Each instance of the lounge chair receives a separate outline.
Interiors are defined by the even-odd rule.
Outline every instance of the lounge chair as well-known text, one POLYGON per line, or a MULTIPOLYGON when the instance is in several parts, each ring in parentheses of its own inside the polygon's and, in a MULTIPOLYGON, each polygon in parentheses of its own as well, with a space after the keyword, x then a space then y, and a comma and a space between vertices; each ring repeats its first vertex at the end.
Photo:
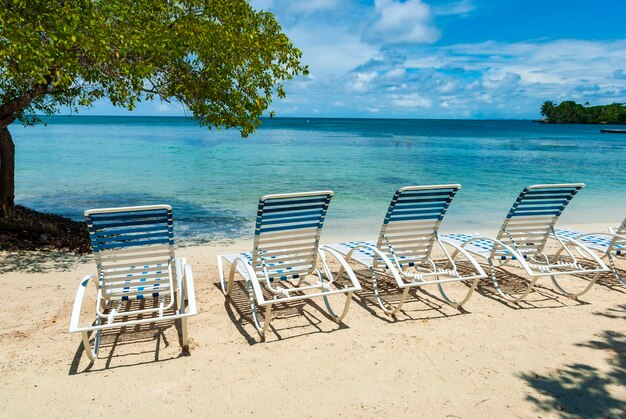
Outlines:
POLYGON ((622 256, 626 256, 626 218, 619 227, 610 227, 608 233, 585 233, 581 231, 569 229, 555 229, 555 234, 564 240, 574 239, 582 243, 589 248, 600 252, 602 259, 607 259, 609 263, 609 267, 616 278, 622 285, 626 286, 626 280, 618 271, 615 265, 614 257, 622 256))
POLYGON ((480 279, 486 277, 485 272, 469 253, 454 244, 448 246, 454 251, 454 258, 438 238, 438 230, 444 215, 451 201, 461 186, 457 184, 444 185, 412 186, 400 188, 394 195, 384 219, 377 241, 354 241, 327 246, 344 255, 346 260, 352 260, 366 267, 370 271, 374 294, 382 310, 389 315, 394 316, 401 310, 411 287, 436 284, 444 300, 453 307, 460 308, 470 297, 480 279), (398 287, 403 293, 395 307, 381 297, 378 285, 378 275, 393 276, 398 287), (453 301, 443 289, 443 284, 457 281, 472 281, 465 296, 461 301, 453 301), (466 274, 459 272, 455 258, 457 254, 462 254, 472 267, 474 272, 466 274), (444 255, 444 262, 437 262, 433 260, 432 254, 435 242, 444 255))
POLYGON ((347 313, 353 292, 361 289, 360 284, 346 262, 334 251, 319 245, 320 236, 329 203, 333 195, 331 190, 299 193, 266 195, 260 198, 256 219, 255 232, 252 251, 238 254, 218 255, 217 260, 222 290, 227 297, 231 294, 236 272, 245 281, 249 295, 254 324, 262 339, 264 339, 271 321, 272 307, 277 304, 322 297, 328 310, 334 321, 340 323, 347 313), (334 313, 327 296, 347 293, 344 308, 340 314, 334 313), (326 259, 328 254, 337 260, 340 266, 337 274, 333 276, 326 259), (336 283, 346 272, 351 286, 337 287, 336 283), (258 308, 265 307, 264 321, 260 319, 258 308), (228 273, 224 272, 225 263, 229 265, 228 273), (312 276, 313 281, 307 281, 312 276))
POLYGON ((97 269, 97 275, 87 275, 82 279, 77 292, 71 318, 70 333, 81 333, 86 355, 93 361, 98 355, 101 332, 108 329, 174 320, 180 320, 182 332, 181 347, 188 348, 187 327, 187 318, 196 314, 195 296, 192 271, 185 259, 175 259, 172 210, 168 205, 132 207, 97 209, 85 211, 85 218, 89 232, 97 269), (85 292, 90 283, 94 284, 96 292, 96 319, 91 325, 79 326, 85 292), (92 350, 88 336, 92 331, 96 331, 92 350))
POLYGON ((474 234, 450 234, 441 237, 444 242, 456 244, 487 261, 491 278, 498 293, 508 300, 515 302, 523 300, 531 291, 539 278, 549 276, 559 292, 571 298, 575 298, 587 292, 596 281, 600 273, 608 271, 607 267, 594 253, 581 243, 575 240, 564 240, 554 234, 554 226, 567 204, 585 184, 548 184, 529 186, 521 192, 505 219, 495 239, 474 234), (523 269, 530 279, 527 285, 519 292, 510 292, 503 290, 497 277, 495 267, 509 265, 523 269), (574 280, 573 274, 579 276, 589 274, 594 275, 582 290, 568 291, 557 278, 565 275, 572 276, 570 281, 574 280), (545 252, 548 239, 553 240, 558 250, 550 257, 545 252), (590 268, 584 268, 572 251, 576 250, 579 255, 595 265, 590 268), (565 261, 561 255, 566 256, 565 261))

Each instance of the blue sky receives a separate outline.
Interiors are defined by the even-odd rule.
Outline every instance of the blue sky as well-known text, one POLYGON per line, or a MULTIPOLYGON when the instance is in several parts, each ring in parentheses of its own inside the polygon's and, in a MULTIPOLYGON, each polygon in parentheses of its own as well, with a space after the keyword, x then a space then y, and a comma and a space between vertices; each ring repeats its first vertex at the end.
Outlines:
MULTIPOLYGON (((570 99, 595 105, 626 101, 626 0, 527 0, 523 1, 503 0, 252 0, 253 7, 274 12, 284 31, 303 52, 303 62, 310 66, 310 75, 286 83, 287 99, 274 101, 272 108, 278 116, 413 118, 537 118, 539 105, 547 99, 558 101, 570 99)), ((133 114, 150 115, 179 115, 184 113, 180 107, 155 101, 141 104, 133 114)), ((83 113, 92 114, 127 114, 104 102, 83 113)))

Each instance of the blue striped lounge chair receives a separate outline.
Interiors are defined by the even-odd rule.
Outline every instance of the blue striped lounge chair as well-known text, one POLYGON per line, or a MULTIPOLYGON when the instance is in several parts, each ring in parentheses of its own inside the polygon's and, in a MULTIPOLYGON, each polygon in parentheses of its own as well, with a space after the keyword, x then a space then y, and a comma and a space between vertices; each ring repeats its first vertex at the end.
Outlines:
POLYGON ((387 315, 394 316, 400 311, 412 287, 436 284, 444 300, 453 307, 460 308, 470 297, 480 279, 486 277, 486 273, 470 254, 455 244, 448 246, 457 255, 462 254, 472 267, 472 272, 463 274, 457 268, 457 262, 439 239, 438 231, 443 218, 453 198, 461 186, 457 184, 410 186, 400 188, 394 194, 383 222, 377 241, 354 241, 327 246, 344 255, 347 261, 353 261, 366 267, 370 272, 375 296, 380 307, 387 315), (396 306, 384 301, 379 292, 378 275, 393 277, 402 294, 396 306), (472 281, 465 296, 461 301, 455 301, 448 296, 443 288, 444 284, 459 281, 472 281), (432 255, 435 244, 442 252, 445 258, 444 262, 434 262, 432 255))
POLYGON ((602 259, 608 260, 610 269, 616 278, 622 285, 626 286, 626 280, 616 268, 614 257, 619 257, 623 258, 626 254, 626 218, 619 227, 611 227, 607 233, 602 232, 596 233, 585 233, 581 231, 570 229, 555 229, 555 234, 564 240, 574 239, 582 243, 589 248, 599 252, 602 259))
POLYGON ((316 191, 312 192, 266 195, 259 200, 252 251, 238 254, 218 255, 217 260, 222 290, 227 297, 231 294, 236 274, 247 284, 254 324, 262 339, 264 340, 271 320, 272 308, 275 304, 322 297, 331 316, 336 322, 340 323, 347 313, 353 292, 361 289, 360 284, 347 263, 334 251, 319 245, 320 235, 329 204, 333 195, 333 191, 316 191), (334 312, 328 299, 329 295, 346 293, 346 301, 342 312, 338 314, 334 312), (340 268, 334 276, 326 260, 329 255, 338 261, 340 268), (351 284, 340 287, 336 282, 346 273, 351 284), (263 317, 259 312, 260 307, 266 311, 263 317), (223 270, 229 264, 228 271, 223 270))
POLYGON ((522 191, 511 208, 495 238, 486 237, 475 234, 450 234, 441 237, 444 242, 456 244, 487 261, 491 278, 498 293, 506 299, 515 302, 523 300, 533 289, 538 279, 549 276, 559 292, 571 298, 576 298, 589 290, 597 279, 600 273, 608 271, 607 266, 591 251, 583 244, 575 240, 565 241, 554 235, 554 226, 562 212, 575 195, 583 188, 585 184, 544 184, 529 186, 522 191), (513 282, 514 290, 508 291, 503 289, 496 275, 495 266, 502 267, 506 265, 523 269, 530 280, 525 285, 513 282), (593 267, 584 267, 575 255, 574 250, 583 258, 592 263, 593 267), (557 250, 549 257, 550 248, 547 243, 552 238, 557 250), (568 280, 568 289, 576 282, 582 283, 573 291, 567 291, 563 285, 568 280), (556 280, 564 277, 568 279, 556 280), (585 277, 591 275, 591 279, 585 277))
POLYGON ((86 210, 85 216, 96 264, 97 274, 84 276, 79 285, 73 308, 69 333, 81 333, 85 351, 90 360, 95 360, 98 355, 101 334, 103 330, 180 319, 182 332, 181 347, 188 348, 187 327, 187 318, 196 314, 195 296, 192 271, 185 259, 175 259, 172 210, 168 205, 146 206, 86 210), (94 283, 97 296, 95 321, 90 325, 80 325, 80 318, 85 293, 90 283, 94 283), (89 334, 95 332, 92 350, 89 334))

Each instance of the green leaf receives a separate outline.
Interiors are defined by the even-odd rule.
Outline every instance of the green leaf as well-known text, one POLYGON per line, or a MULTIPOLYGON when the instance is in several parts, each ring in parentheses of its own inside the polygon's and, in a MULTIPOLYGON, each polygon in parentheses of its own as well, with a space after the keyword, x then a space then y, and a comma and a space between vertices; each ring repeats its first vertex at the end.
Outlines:
POLYGON ((259 116, 270 106, 274 95, 280 98, 286 96, 281 82, 300 74, 308 74, 308 68, 300 63, 301 53, 288 39, 271 13, 255 11, 246 0, 191 0, 170 2, 106 0, 36 1, 3 0, 0 11, 0 107, 5 105, 30 92, 41 90, 41 94, 15 113, 21 116, 52 113, 69 103, 85 107, 104 96, 117 106, 133 109, 138 101, 154 98, 182 103, 204 127, 237 127, 245 137, 259 126, 259 116))

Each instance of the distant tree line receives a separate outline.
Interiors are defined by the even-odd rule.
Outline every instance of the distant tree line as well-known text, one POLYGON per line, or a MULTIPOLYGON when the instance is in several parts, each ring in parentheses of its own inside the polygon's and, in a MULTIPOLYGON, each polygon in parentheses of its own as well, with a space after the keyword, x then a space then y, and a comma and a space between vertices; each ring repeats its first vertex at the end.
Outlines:
POLYGON ((564 101, 557 105, 551 101, 547 101, 542 104, 540 111, 542 116, 546 117, 545 121, 549 123, 566 124, 626 124, 626 105, 615 103, 608 105, 594 106, 590 106, 588 102, 583 105, 577 103, 573 101, 564 101))

